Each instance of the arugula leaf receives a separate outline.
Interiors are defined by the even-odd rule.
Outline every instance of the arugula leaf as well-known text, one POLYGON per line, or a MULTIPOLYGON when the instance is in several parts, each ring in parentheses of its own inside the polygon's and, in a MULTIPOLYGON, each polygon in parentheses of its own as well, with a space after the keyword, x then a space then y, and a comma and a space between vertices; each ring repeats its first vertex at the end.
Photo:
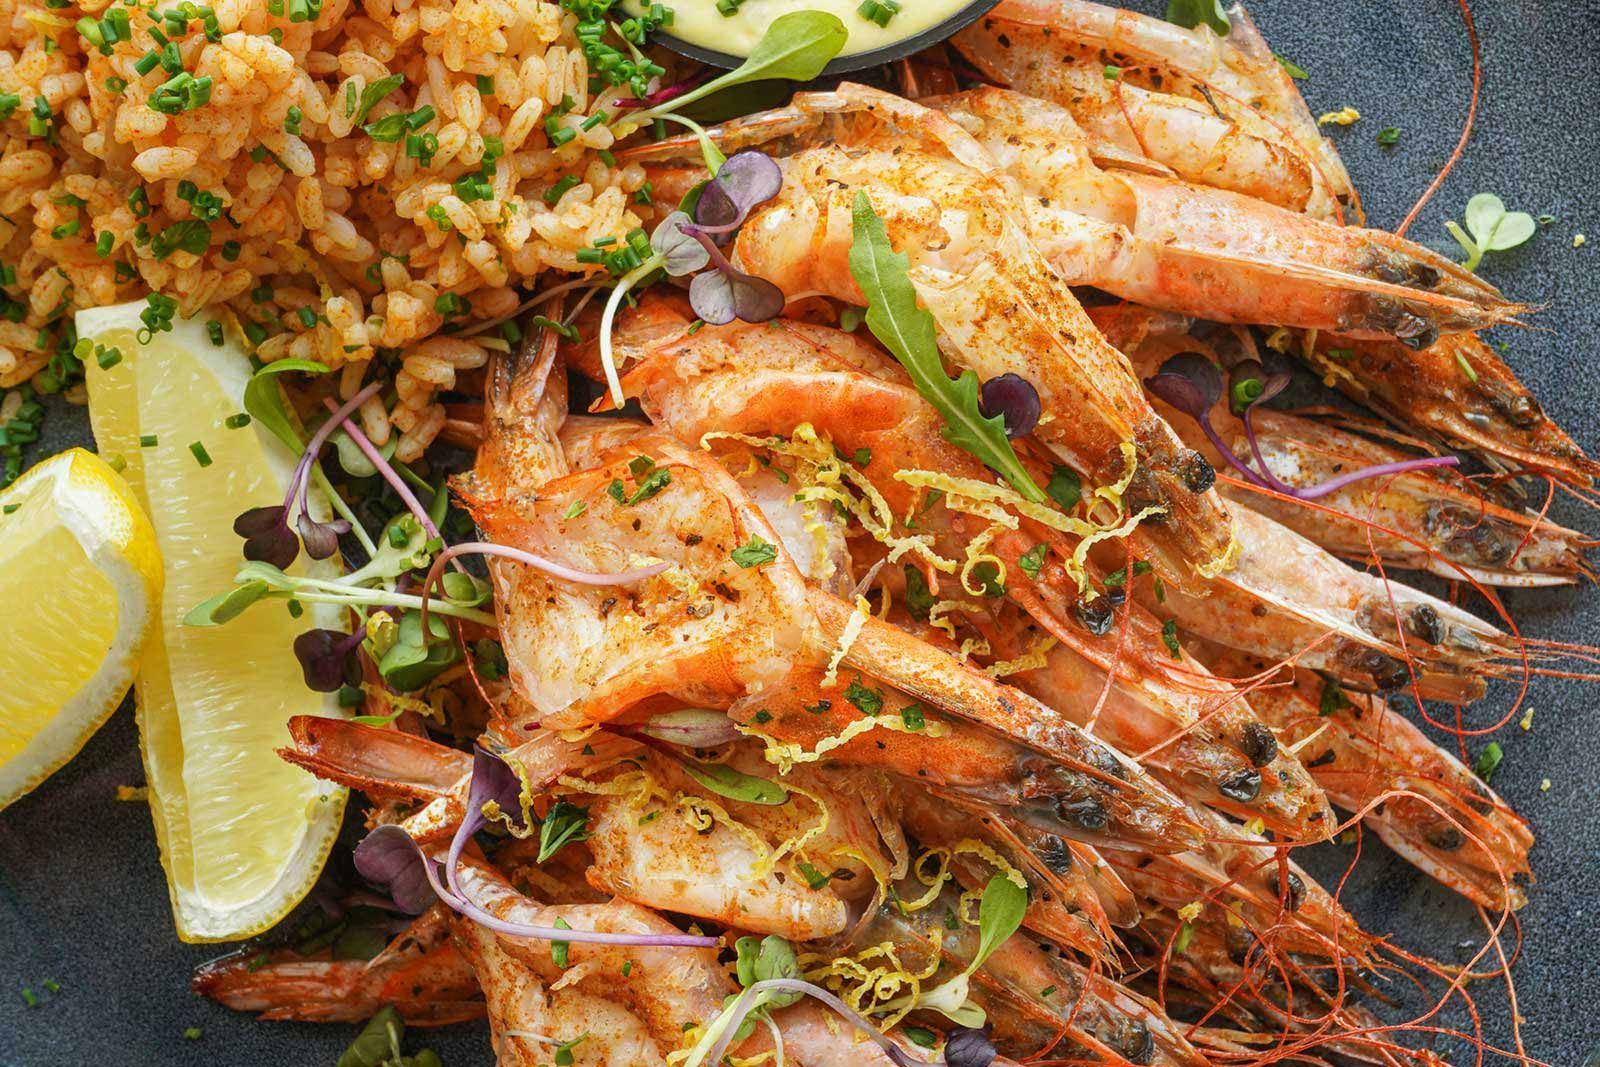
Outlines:
POLYGON ((907 371, 921 396, 933 406, 945 423, 942 433, 947 441, 975 456, 1004 477, 1017 491, 1033 503, 1045 503, 1045 496, 1020 463, 1005 432, 1004 419, 999 415, 985 418, 979 409, 979 378, 969 367, 954 381, 946 373, 937 348, 934 317, 918 305, 915 290, 908 277, 909 257, 894 251, 881 218, 876 214, 865 192, 858 190, 853 205, 853 241, 848 255, 852 276, 868 301, 865 319, 870 329, 907 371))
POLYGON ((698 782, 712 792, 729 799, 766 806, 779 806, 787 803, 789 796, 788 790, 775 781, 741 773, 724 764, 702 763, 685 760, 683 764, 685 771, 698 782))
POLYGON ((829 62, 843 50, 849 34, 842 20, 830 13, 806 10, 793 12, 773 20, 754 49, 739 67, 663 104, 633 114, 626 120, 628 129, 646 125, 668 111, 681 112, 689 104, 736 85, 770 79, 808 81, 818 76, 829 62))
POLYGON ((1203 23, 1221 36, 1226 36, 1230 32, 1231 26, 1220 0, 1169 0, 1165 20, 1193 29, 1203 23))

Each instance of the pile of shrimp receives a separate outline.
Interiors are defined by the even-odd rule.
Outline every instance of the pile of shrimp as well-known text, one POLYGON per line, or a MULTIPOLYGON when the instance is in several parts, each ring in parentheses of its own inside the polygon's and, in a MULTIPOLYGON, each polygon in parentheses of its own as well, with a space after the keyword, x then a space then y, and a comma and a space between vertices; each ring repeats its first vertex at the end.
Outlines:
MULTIPOLYGON (((1028 887, 1023 929, 985 959, 970 983, 999 1063, 1215 1064, 1444 1062, 1427 1049, 1470 982, 1511 980, 1501 939, 1526 897, 1533 833, 1489 787, 1395 708, 1435 700, 1459 707, 1571 655, 1400 582, 1394 570, 1428 571, 1463 591, 1570 583, 1590 576, 1584 536, 1545 521, 1515 491, 1530 476, 1586 497, 1597 469, 1475 333, 1525 311, 1446 258, 1361 225, 1358 194, 1288 77, 1239 7, 1226 37, 1076 0, 1005 0, 946 47, 903 66, 899 93, 848 83, 709 131, 723 151, 757 148, 779 162, 783 188, 744 222, 729 258, 784 290, 786 314, 770 322, 703 325, 669 286, 654 286, 617 320, 612 345, 628 410, 572 409, 568 383, 605 377, 592 316, 578 316, 576 343, 544 330, 489 370, 481 416, 451 423, 477 460, 454 488, 487 540, 588 572, 668 565, 629 586, 582 585, 506 558, 488 563, 507 677, 481 680, 481 744, 518 769, 531 812, 582 808, 584 833, 540 863, 535 840, 479 837, 460 860, 465 889, 499 918, 575 929, 781 936, 794 948, 801 974, 883 1030, 897 1054, 866 1040, 811 999, 778 1008, 728 1050, 732 1064, 938 1064, 951 1019, 918 1000, 978 954, 975 896, 997 874, 1028 887), (851 198, 863 191, 881 216, 953 372, 1021 376, 1039 395, 1038 426, 1012 444, 1052 503, 1032 504, 942 434, 939 414, 869 331, 840 326, 865 301, 848 268, 851 198), (1479 908, 1490 939, 1466 966, 1441 965, 1368 933, 1293 858, 1294 848, 1364 830, 1479 908), (1194 352, 1225 368, 1272 352, 1299 359, 1378 417, 1328 410, 1262 410, 1249 441, 1220 410, 1214 439, 1143 386, 1172 355, 1194 352), (1453 450, 1487 474, 1438 467, 1356 482, 1313 501, 1229 475, 1220 447, 1257 460, 1291 489, 1353 469, 1453 450), (1403 1021, 1364 1006, 1398 978, 1426 991, 1427 1011, 1403 1021), (756 796, 718 785, 767 781, 756 796)), ((419 1025, 488 1016, 500 1064, 657 1064, 681 1064, 738 986, 727 950, 573 944, 558 962, 547 943, 490 929, 439 902, 370 963, 284 953, 208 964, 196 987, 236 1008, 297 1020, 362 1020, 386 1004, 419 1025)), ((473 756, 434 739, 409 712, 387 727, 298 718, 285 759, 367 793, 373 824, 396 823, 425 845, 447 839, 464 816, 473 756)), ((705 177, 692 137, 633 149, 665 204, 705 177)), ((1534 1062, 1485 1040, 1471 1012, 1475 1053, 1534 1062)))

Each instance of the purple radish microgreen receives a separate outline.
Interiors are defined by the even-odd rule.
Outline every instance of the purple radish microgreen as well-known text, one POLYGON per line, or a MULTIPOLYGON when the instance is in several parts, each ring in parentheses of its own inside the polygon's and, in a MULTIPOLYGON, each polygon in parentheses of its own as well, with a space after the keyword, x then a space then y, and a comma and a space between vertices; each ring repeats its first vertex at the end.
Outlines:
POLYGON ((1155 374, 1143 382, 1148 392, 1195 421, 1222 459, 1254 486, 1301 499, 1318 499, 1360 480, 1434 468, 1457 466, 1457 457, 1427 457, 1373 466, 1351 471, 1311 487, 1290 486, 1273 474, 1259 447, 1252 421, 1255 406, 1281 393, 1289 384, 1290 374, 1282 368, 1265 368, 1255 360, 1242 361, 1229 373, 1229 408, 1240 421, 1257 466, 1253 467, 1237 456, 1211 423, 1212 412, 1223 396, 1223 378, 1215 364, 1198 353, 1181 353, 1166 360, 1155 374))
POLYGON ((781 167, 766 154, 757 150, 746 150, 729 157, 724 165, 714 172, 715 176, 703 189, 694 206, 694 223, 700 232, 716 235, 728 233, 742 225, 753 209, 777 196, 781 190, 783 178, 781 167))
MULTIPOLYGON (((359 391, 342 405, 310 438, 290 476, 283 505, 252 508, 241 514, 234 524, 235 532, 246 539, 243 551, 246 559, 268 563, 280 569, 287 568, 298 555, 302 541, 308 555, 315 559, 330 558, 338 549, 337 537, 353 528, 347 520, 320 521, 311 515, 309 492, 313 469, 323 446, 345 417, 382 389, 376 381, 359 391), (297 513, 298 538, 289 530, 288 515, 297 513)), ((268 382, 272 389, 276 390, 276 382, 268 382)))
POLYGON ((989 379, 982 384, 979 397, 979 409, 986 418, 1000 416, 1004 424, 1006 436, 1013 439, 1031 434, 1036 427, 1042 412, 1041 400, 1035 387, 1020 375, 1008 372, 989 379))
POLYGON ((359 684, 360 670, 355 654, 366 634, 364 625, 353 633, 317 628, 304 632, 297 637, 293 644, 294 653, 301 666, 306 687, 317 692, 334 692, 347 684, 359 684))
POLYGON ((707 155, 707 165, 713 176, 700 190, 693 203, 694 219, 685 211, 671 212, 656 228, 649 239, 653 254, 617 281, 605 305, 600 324, 600 356, 612 402, 619 406, 626 401, 615 364, 612 335, 615 316, 628 290, 659 270, 674 278, 694 275, 689 288, 690 302, 700 319, 717 326, 738 319, 753 322, 764 322, 781 314, 786 301, 778 286, 735 269, 720 249, 715 238, 732 233, 755 207, 777 195, 783 181, 779 166, 759 151, 749 150, 724 160, 719 153, 707 155), (694 220, 714 217, 716 223, 708 227, 694 220))
POLYGON ((387 825, 376 828, 354 849, 355 868, 367 880, 386 889, 398 908, 417 915, 437 899, 462 915, 491 930, 511 936, 564 942, 641 946, 707 948, 716 946, 717 938, 682 934, 624 934, 521 923, 501 918, 480 906, 463 885, 458 872, 463 852, 474 835, 487 824, 492 814, 526 833, 530 825, 517 817, 525 811, 521 803, 523 787, 520 775, 506 761, 479 746, 475 750, 466 811, 453 836, 442 865, 399 826, 387 825))

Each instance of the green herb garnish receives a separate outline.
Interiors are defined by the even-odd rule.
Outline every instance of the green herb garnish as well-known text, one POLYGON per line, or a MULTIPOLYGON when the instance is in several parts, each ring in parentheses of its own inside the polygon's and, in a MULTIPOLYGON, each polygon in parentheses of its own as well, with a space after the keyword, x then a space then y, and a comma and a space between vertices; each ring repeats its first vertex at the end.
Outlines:
POLYGON ((757 535, 752 534, 750 541, 743 545, 732 550, 730 557, 735 564, 742 568, 758 567, 777 559, 777 547, 765 541, 757 535))
POLYGON ((1490 741, 1481 753, 1476 761, 1474 769, 1477 776, 1487 784, 1491 781, 1504 756, 1503 749, 1499 743, 1490 741))
POLYGON ((588 837, 587 828, 589 809, 574 805, 566 801, 557 801, 550 809, 540 827, 540 846, 535 861, 542 864, 567 844, 584 840, 588 837))
POLYGON ((765 806, 779 806, 788 802, 789 792, 780 784, 771 780, 741 773, 724 764, 702 763, 685 760, 683 766, 686 772, 700 784, 715 794, 733 800, 765 806))
POLYGON ((857 190, 853 207, 853 241, 848 255, 852 276, 867 298, 866 323, 906 370, 920 394, 934 407, 944 421, 943 436, 948 442, 970 453, 1003 476, 1025 499, 1041 504, 1047 498, 1020 463, 1005 432, 1004 419, 999 415, 984 417, 979 409, 977 375, 969 368, 953 380, 946 373, 937 348, 935 323, 932 315, 918 305, 915 290, 908 277, 909 257, 894 251, 881 218, 875 213, 865 192, 857 190))
POLYGON ((1526 242, 1536 231, 1535 221, 1529 214, 1520 211, 1508 212, 1502 200, 1492 193, 1479 193, 1469 200, 1464 213, 1465 229, 1453 221, 1445 222, 1446 229, 1468 255, 1462 266, 1469 271, 1475 271, 1486 253, 1514 248, 1526 242))
POLYGON ((1220 0, 1169 0, 1165 20, 1190 28, 1205 25, 1219 35, 1225 36, 1230 32, 1231 26, 1220 0))

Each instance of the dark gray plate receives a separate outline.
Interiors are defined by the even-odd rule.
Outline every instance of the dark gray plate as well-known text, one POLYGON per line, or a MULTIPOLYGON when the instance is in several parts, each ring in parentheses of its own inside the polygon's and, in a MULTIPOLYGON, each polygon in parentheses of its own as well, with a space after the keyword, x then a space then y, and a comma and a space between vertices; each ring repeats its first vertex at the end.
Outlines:
MULTIPOLYGON (((117 785, 143 781, 131 716, 125 709, 59 775, 0 815, 0 1066, 29 1067, 279 1064, 332 1067, 351 1030, 262 1023, 197 999, 186 987, 191 968, 218 950, 176 942, 147 811, 112 799, 117 785), (61 985, 35 1009, 23 1005, 22 987, 41 992, 47 978, 61 985), (181 1036, 193 1025, 204 1030, 198 1042, 181 1036)), ((1544 305, 1535 330, 1501 331, 1513 365, 1555 418, 1592 451, 1600 446, 1600 391, 1594 371, 1594 338, 1600 334, 1600 216, 1594 191, 1600 3, 1506 0, 1476 4, 1486 69, 1480 124, 1464 161, 1412 231, 1416 239, 1449 247, 1442 226, 1474 193, 1492 190, 1516 208, 1557 216, 1525 248, 1491 258, 1482 271, 1519 299, 1544 305), (1592 241, 1575 251, 1572 236, 1587 229, 1592 241)), ((1532 862, 1539 881, 1522 916, 1525 945, 1514 972, 1528 1054, 1561 1067, 1576 1067, 1600 1042, 1600 817, 1600 760, 1596 759, 1592 687, 1540 680, 1530 690, 1537 712, 1531 733, 1510 727, 1499 736, 1507 754, 1494 784, 1540 834, 1532 862)), ((1364 0, 1261 0, 1254 12, 1268 40, 1312 74, 1304 89, 1315 112, 1352 104, 1365 117, 1335 134, 1376 226, 1394 226, 1455 144, 1469 89, 1468 50, 1456 6, 1448 0, 1398 4, 1364 0), (1380 150, 1373 138, 1386 125, 1404 131, 1396 149, 1380 150)), ((1483 937, 1473 910, 1369 839, 1344 899, 1367 928, 1445 960, 1463 960, 1461 944, 1483 937)), ((1506 600, 1529 633, 1600 644, 1600 594, 1587 589, 1510 594, 1506 600)), ((438 1032, 431 1041, 450 1067, 492 1062, 480 1025, 438 1032)), ((1505 988, 1482 982, 1474 988, 1490 1041, 1511 1044, 1505 988)), ((45 444, 53 448, 87 440, 86 419, 54 410, 45 444)), ((1306 856, 1316 875, 1332 884, 1350 850, 1325 845, 1306 856)), ((1558 504, 1557 517, 1596 530, 1600 518, 1558 504)), ((1505 706, 1503 696, 1472 712, 1483 723, 1505 706)), ((1443 1020, 1462 1026, 1463 1012, 1451 1008, 1443 1020)))

